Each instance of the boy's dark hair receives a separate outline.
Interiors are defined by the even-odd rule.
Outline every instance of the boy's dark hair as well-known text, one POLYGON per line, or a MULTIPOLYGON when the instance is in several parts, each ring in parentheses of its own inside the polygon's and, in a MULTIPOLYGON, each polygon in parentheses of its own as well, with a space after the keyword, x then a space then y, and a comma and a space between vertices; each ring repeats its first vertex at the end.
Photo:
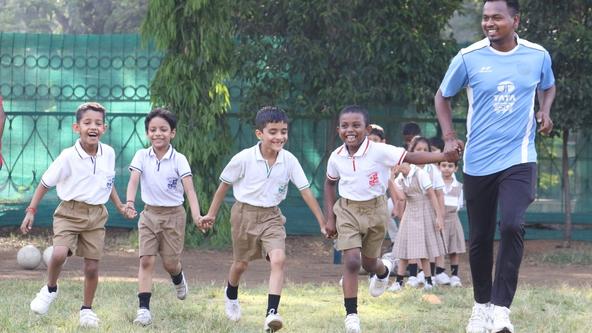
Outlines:
POLYGON ((442 163, 454 163, 455 166, 458 167, 458 160, 456 161, 451 162, 445 161, 441 161, 437 164, 440 165, 442 163))
POLYGON ((287 124, 289 121, 287 114, 281 108, 274 106, 265 106, 260 109, 256 114, 255 123, 256 129, 262 131, 268 123, 280 123, 282 122, 287 124))
POLYGON ((79 123, 83 116, 85 112, 90 111, 94 111, 102 113, 103 119, 103 123, 105 120, 106 109, 100 104, 95 102, 87 102, 82 104, 77 108, 77 109, 75 113, 76 118, 76 122, 79 123))
POLYGON ((418 124, 414 122, 409 122, 404 125, 402 134, 405 136, 410 135, 419 135, 421 134, 421 130, 418 124))
POLYGON ((431 151, 431 145, 429 141, 426 137, 418 136, 417 136, 413 138, 413 139, 410 143, 410 147, 409 151, 412 152, 415 150, 416 145, 420 142, 425 142, 428 147, 428 151, 431 151))
POLYGON ((343 114, 350 113, 357 113, 362 115, 365 123, 365 126, 368 126, 370 123, 369 114, 367 110, 361 106, 357 105, 349 105, 347 106, 346 106, 341 110, 339 114, 340 119, 343 114))
POLYGON ((507 5, 507 6, 511 11, 513 16, 518 15, 520 12, 520 8, 519 1, 517 0, 484 0, 483 3, 484 4, 488 2, 503 1, 505 1, 507 5))
POLYGON ((445 144, 443 140, 439 137, 436 136, 429 139, 430 145, 434 147, 439 149, 441 151, 445 150, 444 149, 445 144))
POLYGON ((375 135, 377 136, 382 140, 386 139, 385 138, 385 134, 384 130, 381 126, 374 124, 370 124, 371 130, 369 134, 370 135, 375 135))
POLYGON ((176 116, 170 111, 166 109, 162 108, 155 108, 146 116, 145 121, 145 128, 146 132, 148 132, 149 124, 152 119, 156 117, 159 117, 164 119, 169 125, 171 129, 172 130, 176 129, 177 121, 176 116))

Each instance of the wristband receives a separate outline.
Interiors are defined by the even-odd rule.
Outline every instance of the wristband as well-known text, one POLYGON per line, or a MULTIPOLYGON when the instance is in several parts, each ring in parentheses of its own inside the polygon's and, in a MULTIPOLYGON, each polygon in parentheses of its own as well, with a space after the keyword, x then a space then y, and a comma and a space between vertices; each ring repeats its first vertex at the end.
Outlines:
POLYGON ((25 212, 29 213, 29 212, 33 214, 34 215, 36 214, 37 210, 36 208, 30 206, 26 208, 25 211, 25 212))

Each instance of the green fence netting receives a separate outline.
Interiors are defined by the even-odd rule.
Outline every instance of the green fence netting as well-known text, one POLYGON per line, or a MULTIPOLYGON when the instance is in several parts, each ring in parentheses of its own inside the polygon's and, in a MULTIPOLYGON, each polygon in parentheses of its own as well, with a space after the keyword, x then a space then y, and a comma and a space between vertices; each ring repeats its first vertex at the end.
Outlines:
MULTIPOLYGON (((5 166, 0 172, 0 227, 20 225, 23 213, 41 176, 51 162, 65 148, 72 145, 76 137, 71 128, 74 118, 73 112, 80 103, 87 101, 97 101, 108 107, 107 123, 108 129, 102 141, 114 147, 117 155, 116 170, 116 187, 123 196, 128 179, 128 165, 135 152, 146 145, 143 118, 150 108, 149 84, 159 66, 162 55, 150 45, 143 47, 138 35, 55 35, 0 33, 0 93, 4 98, 4 106, 8 116, 2 141, 5 166)), ((290 136, 286 148, 298 157, 312 185, 313 192, 321 201, 326 160, 332 148, 339 144, 332 119, 320 119, 302 115, 294 117, 290 125, 290 136)), ((562 223, 561 172, 561 140, 557 138, 538 140, 539 164, 538 195, 527 215, 528 226, 562 223)), ((571 188, 576 226, 589 224, 592 219, 591 172, 592 151, 590 136, 592 130, 575 133, 570 143, 571 188)), ((418 122, 425 136, 437 136, 437 123, 432 115, 419 115, 410 110, 389 106, 383 108, 371 110, 373 121, 386 129, 388 142, 401 145, 401 125, 408 120, 418 122)), ((240 109, 244 88, 237 79, 229 83, 232 107, 227 117, 234 140, 233 154, 255 143, 251 119, 242 119, 240 109)), ((290 234, 317 233, 316 222, 294 188, 290 188, 287 200, 280 206, 288 219, 287 228, 290 234)), ((52 213, 59 202, 53 189, 44 197, 36 219, 36 226, 50 226, 52 213)), ((123 218, 109 205, 111 216, 107 226, 133 228, 136 224, 123 218)), ((560 232, 552 229, 530 229, 528 238, 560 238, 560 232)), ((581 228, 574 231, 574 239, 592 240, 592 229, 581 228)), ((464 133, 464 119, 455 119, 455 126, 458 133, 464 133)), ((461 218, 466 225, 466 214, 461 211, 461 218)))

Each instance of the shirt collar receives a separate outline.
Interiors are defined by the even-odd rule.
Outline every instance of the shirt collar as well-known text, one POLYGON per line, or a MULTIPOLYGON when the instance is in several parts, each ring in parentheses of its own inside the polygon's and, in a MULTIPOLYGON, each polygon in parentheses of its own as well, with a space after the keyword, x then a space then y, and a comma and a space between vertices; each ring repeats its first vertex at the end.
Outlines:
MULTIPOLYGON (((80 139, 79 138, 76 142, 74 147, 76 151, 81 159, 91 158, 95 156, 93 156, 89 155, 83 148, 81 144, 80 139)), ((96 156, 102 156, 103 154, 102 144, 99 141, 96 156)))
MULTIPOLYGON (((172 159, 172 158, 174 154, 174 149, 170 143, 167 151, 163 157, 162 159, 172 159)), ((152 157, 156 158, 156 155, 152 146, 151 146, 149 151, 148 154, 151 158, 152 157)))
MULTIPOLYGON (((369 148, 370 145, 374 143, 369 140, 367 136, 366 136, 364 140, 356 152, 352 157, 359 157, 365 155, 365 154, 369 148)), ((349 157, 349 154, 345 142, 337 152, 338 155, 342 156, 349 157)))
MULTIPOLYGON (((266 161, 266 159, 262 156, 261 152, 261 148, 260 147, 261 143, 260 141, 252 148, 254 148, 256 157, 256 160, 266 161)), ((283 163, 284 159, 284 151, 282 148, 279 152, 275 163, 283 163)))

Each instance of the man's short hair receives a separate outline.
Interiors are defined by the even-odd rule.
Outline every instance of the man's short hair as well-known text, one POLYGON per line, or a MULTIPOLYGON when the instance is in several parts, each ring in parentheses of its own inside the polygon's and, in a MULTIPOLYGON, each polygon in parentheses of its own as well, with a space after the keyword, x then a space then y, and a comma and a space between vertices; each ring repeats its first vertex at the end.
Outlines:
POLYGON ((403 128, 403 134, 404 136, 411 135, 419 135, 421 134, 421 130, 418 124, 414 122, 409 122, 405 124, 403 128))
POLYGON ((484 0, 484 4, 488 2, 500 1, 504 1, 507 3, 507 7, 513 12, 511 14, 514 16, 519 14, 520 12, 520 8, 519 1, 517 0, 484 0))

